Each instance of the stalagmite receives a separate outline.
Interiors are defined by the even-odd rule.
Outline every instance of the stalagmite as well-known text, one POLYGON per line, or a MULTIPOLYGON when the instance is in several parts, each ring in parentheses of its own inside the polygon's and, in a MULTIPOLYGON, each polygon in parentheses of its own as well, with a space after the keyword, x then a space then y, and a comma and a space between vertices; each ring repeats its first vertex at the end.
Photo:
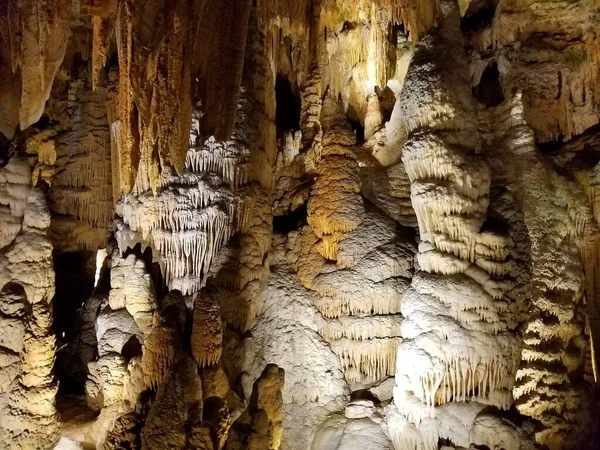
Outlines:
POLYGON ((323 148, 320 162, 317 167, 318 175, 308 205, 308 221, 315 234, 321 239, 325 234, 336 240, 336 234, 352 231, 359 225, 362 211, 362 203, 358 194, 360 187, 357 171, 357 164, 351 147, 355 142, 355 138, 345 118, 341 115, 339 103, 329 98, 328 108, 322 113, 328 115, 329 122, 323 137, 323 148))
POLYGON ((202 414, 202 389, 201 382, 192 359, 187 356, 182 356, 168 371, 162 384, 158 391, 157 396, 149 413, 141 433, 141 450, 157 450, 167 448, 183 450, 189 448, 188 442, 190 438, 188 430, 201 420, 202 414))
MULTIPOLYGON (((42 191, 35 188, 29 191, 21 213, 20 230, 9 245, 0 252, 0 299, 4 333, 2 337, 2 363, 0 367, 2 386, 0 409, 0 446, 7 449, 48 448, 57 440, 60 427, 60 420, 55 408, 55 401, 58 385, 53 373, 53 366, 55 350, 55 337, 52 331, 51 299, 54 293, 54 274, 52 264, 52 247, 46 234, 50 225, 50 213, 42 191)), ((11 179, 5 175, 12 173, 10 167, 28 164, 21 159, 15 159, 2 171, 5 176, 2 185, 4 189, 10 189, 11 179)), ((3 214, 11 213, 5 210, 3 214)))
POLYGON ((193 324, 191 342, 193 355, 196 362, 200 367, 210 366, 218 362, 221 357, 223 333, 222 330, 220 308, 215 298, 201 296, 197 296, 194 301, 193 324))
POLYGON ((370 94, 367 99, 368 107, 367 112, 365 118, 365 140, 369 140, 374 134, 382 124, 382 115, 380 110, 379 101, 377 94, 370 94))
POLYGON ((390 140, 403 145, 402 158, 411 182, 411 197, 419 225, 419 263, 424 262, 404 297, 401 310, 405 318, 400 329, 403 339, 398 352, 394 403, 400 415, 387 425, 395 428, 392 438, 396 449, 437 448, 439 438, 449 439, 455 445, 470 447, 475 419, 487 405, 507 410, 512 404, 512 388, 520 357, 520 343, 512 328, 514 323, 505 294, 507 287, 503 280, 474 265, 480 257, 503 263, 510 254, 512 241, 496 231, 483 231, 489 199, 490 174, 487 165, 477 156, 476 123, 476 108, 469 89, 466 60, 460 41, 457 6, 451 2, 442 2, 439 26, 417 46, 404 86, 393 113, 401 122, 390 140), (459 420, 462 425, 457 429, 451 422, 459 420), (422 258, 424 252, 437 258, 422 258), (443 74, 452 73, 447 80, 443 74))
POLYGON ((281 421, 282 407, 283 402, 282 395, 282 390, 284 385, 285 373, 283 370, 274 365, 267 365, 261 376, 256 382, 253 402, 250 406, 252 419, 252 430, 249 437, 247 450, 278 450, 280 445, 282 432, 283 432, 281 421))
POLYGON ((308 204, 308 226, 303 231, 298 269, 303 284, 318 294, 314 302, 326 322, 319 330, 341 361, 347 381, 358 385, 378 382, 395 373, 395 356, 399 342, 400 312, 401 299, 411 276, 412 249, 396 236, 396 225, 374 208, 363 206, 363 200, 358 193, 358 167, 351 145, 355 139, 344 120, 338 104, 329 99, 323 109, 325 128, 321 158, 317 165, 318 176, 308 204), (327 270, 327 260, 334 260, 337 270, 327 270), (326 164, 332 161, 344 170, 335 170, 326 164))
POLYGON ((522 361, 513 391, 519 411, 537 421, 535 440, 551 449, 564 448, 566 439, 575 438, 581 433, 580 424, 586 420, 585 404, 576 373, 583 365, 582 339, 584 324, 577 315, 584 282, 580 250, 584 242, 584 235, 595 231, 584 205, 574 189, 569 189, 544 163, 535 152, 533 132, 524 120, 521 96, 519 92, 515 97, 482 115, 487 127, 490 144, 519 158, 519 167, 511 170, 501 167, 495 168, 498 175, 520 201, 524 217, 531 239, 532 297, 533 310, 525 322, 522 361), (588 225, 577 226, 578 221, 588 225), (574 355, 574 361, 570 362, 570 355, 574 355))

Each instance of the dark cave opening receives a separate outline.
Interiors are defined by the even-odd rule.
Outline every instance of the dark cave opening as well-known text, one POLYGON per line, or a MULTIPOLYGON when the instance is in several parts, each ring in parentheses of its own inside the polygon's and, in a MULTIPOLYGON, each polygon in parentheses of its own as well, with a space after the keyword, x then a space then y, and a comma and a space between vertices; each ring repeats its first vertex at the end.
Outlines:
POLYGON ((474 32, 491 24, 495 15, 498 0, 477 0, 470 3, 468 8, 461 20, 461 31, 466 34, 474 32))
MULTIPOLYGON (((348 120, 355 134, 357 144, 362 144, 365 139, 365 131, 364 126, 357 117, 355 113, 352 115, 348 115, 348 120)), ((348 110, 350 112, 350 106, 348 110)))
POLYGON ((54 330, 58 337, 67 341, 72 338, 75 330, 75 324, 78 318, 79 310, 87 298, 91 295, 94 288, 95 266, 95 252, 85 251, 81 252, 54 253, 55 285, 55 295, 53 299, 53 324, 54 330))
POLYGON ((553 140, 545 142, 537 142, 536 145, 539 151, 543 154, 549 154, 554 153, 560 150, 564 143, 564 137, 562 133, 553 140))
POLYGON ((57 350, 55 366, 55 373, 60 383, 59 388, 59 395, 83 394, 86 374, 78 358, 77 348, 77 342, 79 334, 81 309, 84 303, 90 296, 94 290, 96 257, 96 251, 82 251, 80 252, 55 253, 53 258, 55 274, 55 294, 53 300, 53 327, 57 340, 57 350))
POLYGON ((300 123, 301 103, 299 95, 294 89, 289 80, 282 75, 278 74, 276 78, 275 90, 276 102, 276 121, 277 136, 281 138, 286 131, 295 131, 300 129, 300 123))
POLYGON ((283 215, 273 217, 273 232, 279 234, 285 235, 292 231, 301 229, 305 225, 307 224, 307 204, 305 203, 294 210, 290 211, 283 215))
POLYGON ((481 77, 479 84, 473 88, 473 92, 478 101, 488 107, 493 107, 501 104, 504 100, 504 95, 502 86, 500 80, 500 76, 497 65, 495 62, 486 67, 481 77))
POLYGON ((142 356, 142 345, 139 340, 137 336, 133 335, 129 339, 121 349, 121 353, 127 363, 133 359, 133 358, 138 356, 142 356))

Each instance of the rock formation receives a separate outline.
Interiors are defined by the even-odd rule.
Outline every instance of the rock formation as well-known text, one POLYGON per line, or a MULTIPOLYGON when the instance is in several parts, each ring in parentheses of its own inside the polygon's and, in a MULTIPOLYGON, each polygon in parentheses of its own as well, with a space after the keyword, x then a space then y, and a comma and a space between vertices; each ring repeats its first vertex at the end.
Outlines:
POLYGON ((600 438, 597 390, 600 348, 600 179, 598 1, 500 0, 79 0, 6 0, 0 3, 0 448, 15 450, 135 449, 270 450, 594 449, 600 438))

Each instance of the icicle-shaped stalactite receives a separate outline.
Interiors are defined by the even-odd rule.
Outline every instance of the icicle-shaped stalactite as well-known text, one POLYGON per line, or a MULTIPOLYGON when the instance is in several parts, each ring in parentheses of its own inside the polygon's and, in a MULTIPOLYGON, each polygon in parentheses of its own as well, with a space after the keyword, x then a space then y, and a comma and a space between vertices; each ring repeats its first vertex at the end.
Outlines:
POLYGON ((482 225, 486 222, 490 181, 489 167, 477 156, 477 110, 470 88, 467 63, 460 33, 458 7, 453 1, 442 2, 438 27, 418 45, 393 115, 402 120, 393 141, 402 145, 402 159, 411 182, 411 197, 418 221, 420 237, 418 260, 421 271, 414 276, 411 287, 404 296, 401 310, 404 317, 401 329, 403 340, 398 352, 394 403, 400 414, 396 423, 389 422, 395 447, 399 449, 437 449, 439 438, 449 439, 456 445, 467 447, 475 443, 472 433, 477 415, 488 405, 508 410, 512 403, 512 389, 520 357, 521 344, 514 332, 515 324, 508 299, 503 296, 510 285, 503 280, 504 268, 510 261, 512 241, 506 233, 482 225), (444 415, 455 415, 453 421, 444 415))
POLYGON ((64 95, 57 94, 49 103, 49 114, 55 122, 51 127, 30 134, 26 144, 27 154, 37 156, 32 177, 34 184, 43 179, 49 186, 50 209, 55 213, 51 225, 51 237, 56 249, 62 251, 95 250, 105 247, 108 230, 113 215, 111 153, 108 123, 106 118, 105 105, 107 92, 105 88, 98 88, 93 92, 89 79, 81 69, 79 78, 68 83, 64 95))
POLYGON ((44 110, 45 103, 49 98, 54 78, 65 55, 71 17, 74 12, 72 0, 26 0, 22 1, 8 0, 0 4, 0 59, 2 63, 0 71, 3 84, 0 90, 0 133, 10 140, 17 129, 23 130, 39 120, 44 110))
POLYGON ((204 117, 199 126, 201 140, 213 135, 220 141, 230 137, 233 129, 240 84, 250 1, 236 0, 224 5, 200 2, 192 3, 180 1, 171 6, 162 0, 155 0, 139 3, 113 0, 105 2, 96 8, 87 8, 84 12, 93 15, 92 79, 96 85, 106 58, 110 37, 114 32, 119 56, 118 127, 119 191, 128 194, 135 188, 156 192, 161 182, 161 175, 167 167, 173 167, 178 174, 184 169, 189 127, 192 120, 192 97, 202 104, 204 117))
MULTIPOLYGON (((160 179, 160 185, 156 194, 151 191, 138 188, 130 195, 123 197, 117 205, 117 226, 116 237, 121 251, 133 247, 138 243, 151 246, 169 288, 179 290, 184 294, 197 292, 203 284, 204 279, 217 252, 235 234, 243 230, 248 220, 252 204, 251 197, 241 187, 248 182, 250 153, 249 148, 252 138, 249 121, 240 120, 230 140, 217 142, 211 137, 203 143, 199 135, 200 131, 201 113, 195 110, 190 137, 190 146, 182 174, 177 176, 172 168, 165 168, 160 179)), ((249 99, 242 93, 238 111, 241 117, 248 117, 249 99)))
POLYGON ((494 172, 520 202, 531 242, 532 310, 525 320, 522 360, 513 392, 518 410, 524 415, 533 418, 537 423, 535 438, 541 444, 551 449, 562 449, 567 441, 575 443, 582 425, 586 423, 586 406, 580 374, 584 362, 587 343, 584 333, 585 323, 577 312, 581 308, 584 278, 581 254, 585 234, 598 232, 585 205, 584 195, 551 170, 536 152, 534 133, 524 120, 523 107, 520 94, 482 115, 482 125, 495 165, 494 172))
POLYGON ((27 160, 17 155, 0 172, 0 191, 11 193, 9 205, 0 210, 2 216, 9 214, 11 219, 2 223, 19 223, 17 232, 7 236, 9 245, 0 250, 0 315, 2 322, 0 377, 2 381, 0 389, 0 447, 10 450, 19 450, 25 448, 49 448, 56 441, 60 427, 60 421, 55 408, 55 400, 58 384, 53 374, 55 347, 55 337, 51 327, 52 322, 51 301, 54 294, 54 276, 52 258, 52 246, 47 237, 50 215, 43 192, 37 188, 31 189, 16 174, 30 177, 27 160), (24 192, 25 185, 27 193, 25 199, 19 198, 24 192))
POLYGON ((231 329, 244 332, 251 328, 257 316, 261 313, 264 300, 264 290, 269 274, 268 255, 270 248, 273 227, 271 205, 276 147, 275 106, 275 78, 266 51, 266 34, 258 26, 256 19, 253 15, 250 19, 242 87, 243 108, 238 111, 238 120, 235 127, 244 130, 249 158, 247 195, 252 205, 246 211, 243 231, 229 244, 230 260, 224 263, 210 281, 210 291, 218 293, 224 323, 231 329))

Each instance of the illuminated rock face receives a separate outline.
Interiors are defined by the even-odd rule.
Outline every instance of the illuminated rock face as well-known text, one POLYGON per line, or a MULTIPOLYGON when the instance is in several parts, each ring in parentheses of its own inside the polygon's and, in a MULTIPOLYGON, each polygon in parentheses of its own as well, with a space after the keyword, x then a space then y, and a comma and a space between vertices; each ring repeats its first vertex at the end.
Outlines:
POLYGON ((229 1, 7 0, 0 5, 0 414, 0 449, 23 450, 103 449, 293 450, 572 449, 593 447, 600 437, 594 418, 600 335, 600 208, 598 204, 598 8, 593 2, 420 0, 233 0, 229 1))
POLYGON ((53 366, 56 340, 51 327, 52 321, 51 301, 54 293, 54 274, 52 264, 52 246, 47 237, 50 220, 50 214, 43 192, 36 188, 20 189, 26 184, 17 174, 29 177, 29 169, 27 160, 17 156, 2 171, 2 186, 5 191, 14 193, 1 215, 12 217, 9 222, 16 225, 14 234, 8 238, 0 250, 0 310, 2 321, 0 378, 1 382, 1 394, 0 445, 6 449, 50 448, 57 439, 60 427, 59 420, 55 407, 55 397, 59 386, 53 374, 53 366))
POLYGON ((406 139, 402 151, 402 158, 411 183, 411 197, 419 225, 420 243, 417 258, 421 271, 416 274, 403 300, 401 311, 405 318, 401 330, 404 340, 398 350, 394 404, 400 413, 389 420, 395 447, 400 448, 436 448, 439 438, 448 439, 460 446, 481 445, 503 445, 520 446, 516 427, 508 425, 508 432, 492 436, 490 431, 478 431, 488 405, 507 410, 512 405, 512 389, 520 360, 521 342, 514 329, 517 321, 505 293, 511 286, 507 276, 510 272, 512 239, 502 231, 489 227, 485 229, 489 201, 490 173, 488 166, 477 153, 477 141, 473 139, 477 126, 476 106, 468 85, 466 57, 460 45, 458 11, 455 5, 443 3, 439 29, 426 38, 415 52, 397 107, 403 122, 398 134, 406 139), (445 76, 450 66, 454 68, 450 79, 445 76))

